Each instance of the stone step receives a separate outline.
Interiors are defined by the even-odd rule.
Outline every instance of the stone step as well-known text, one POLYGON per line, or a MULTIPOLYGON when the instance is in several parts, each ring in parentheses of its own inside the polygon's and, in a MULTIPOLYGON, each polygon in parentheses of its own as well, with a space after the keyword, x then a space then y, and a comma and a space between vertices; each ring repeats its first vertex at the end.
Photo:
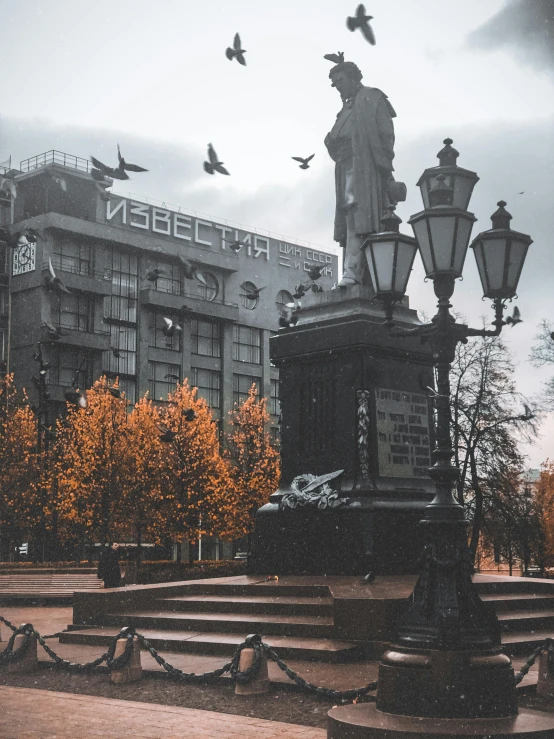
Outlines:
POLYGON ((333 632, 333 619, 328 616, 312 616, 243 614, 229 613, 220 618, 216 614, 208 612, 182 613, 155 610, 107 614, 103 618, 103 625, 123 626, 130 625, 140 628, 174 629, 207 632, 231 632, 260 633, 284 636, 305 637, 331 637, 333 632))
POLYGON ((478 580, 474 582, 476 588, 479 595, 492 594, 511 594, 515 593, 531 595, 535 593, 550 594, 554 594, 554 580, 541 580, 533 578, 507 578, 504 580, 496 580, 489 582, 478 580))
POLYGON ((156 606, 163 610, 187 612, 240 613, 304 615, 333 615, 333 598, 327 597, 259 596, 202 594, 204 595, 189 595, 159 599, 156 606))
POLYGON ((515 611, 499 612, 498 619, 502 628, 503 632, 516 632, 520 631, 529 632, 535 630, 550 630, 550 634, 554 639, 554 612, 550 610, 546 611, 515 611))
MULTIPOLYGON (((207 633, 176 630, 165 630, 137 627, 137 631, 145 636, 152 646, 161 651, 220 655, 224 657, 231 657, 237 646, 242 643, 249 632, 231 633, 207 633)), ((356 643, 326 638, 314 638, 268 635, 262 632, 263 640, 284 660, 318 661, 335 663, 355 661, 363 657, 363 648, 356 643)), ((60 637, 60 642, 67 644, 82 644, 107 647, 118 630, 111 626, 81 629, 77 630, 74 626, 71 631, 63 632, 60 637)))
POLYGON ((491 604, 497 613, 505 611, 526 610, 533 610, 537 609, 544 610, 552 609, 554 615, 554 594, 536 593, 517 593, 505 594, 488 594, 480 596, 483 601, 491 604))
POLYGON ((208 594, 224 596, 265 596, 306 597, 310 598, 319 597, 330 597, 329 588, 325 585, 287 584, 281 584, 277 581, 267 581, 262 577, 258 582, 239 584, 217 582, 213 583, 206 583, 186 582, 188 594, 208 594))
POLYGON ((502 635, 502 645, 506 652, 510 657, 514 656, 528 658, 536 647, 543 643, 546 638, 554 638, 554 630, 531 630, 529 631, 523 631, 504 633, 502 635))

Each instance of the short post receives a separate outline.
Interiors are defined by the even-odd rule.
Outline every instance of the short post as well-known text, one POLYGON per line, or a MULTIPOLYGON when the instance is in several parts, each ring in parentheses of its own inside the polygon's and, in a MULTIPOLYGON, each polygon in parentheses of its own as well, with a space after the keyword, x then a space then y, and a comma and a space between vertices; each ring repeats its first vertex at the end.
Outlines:
MULTIPOLYGON (((262 646, 261 653, 260 664, 257 672, 248 683, 235 682, 235 694, 240 695, 255 695, 269 692, 270 686, 270 682, 268 672, 268 662, 266 652, 262 646)), ((240 673, 249 669, 254 664, 255 658, 255 651, 253 647, 246 647, 241 650, 238 668, 240 673)), ((250 635, 246 640, 247 642, 255 635, 250 635)))
POLYGON ((550 653, 550 649, 547 650, 540 653, 538 664, 538 679, 536 692, 537 694, 547 698, 554 698, 554 665, 551 667, 549 663, 554 661, 552 658, 554 655, 550 653))
POLYGON ((25 638, 30 639, 23 654, 19 657, 13 660, 8 661, 6 667, 6 673, 26 673, 34 671, 38 668, 37 639, 35 635, 19 634, 15 636, 12 651, 15 652, 23 645, 25 638))
MULTIPOLYGON (((135 681, 141 679, 142 675, 142 670, 140 652, 140 646, 138 636, 133 636, 130 658, 123 667, 111 670, 110 675, 111 682, 116 683, 126 683, 135 681)), ((127 638, 121 638, 117 640, 114 655, 114 659, 120 657, 125 651, 128 640, 127 638)))

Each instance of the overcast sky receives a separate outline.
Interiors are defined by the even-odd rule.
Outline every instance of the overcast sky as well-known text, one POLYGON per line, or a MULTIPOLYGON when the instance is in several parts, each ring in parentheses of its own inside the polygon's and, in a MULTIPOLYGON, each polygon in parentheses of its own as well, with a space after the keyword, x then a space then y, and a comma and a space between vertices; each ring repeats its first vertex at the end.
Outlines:
MULTIPOLYGON (((341 105, 337 92, 330 87, 325 53, 342 51, 363 70, 365 84, 383 89, 396 111, 396 178, 408 184, 408 200, 397 209, 404 222, 422 207, 416 182, 424 168, 437 165, 436 155, 448 135, 461 154, 458 163, 480 175, 470 206, 478 219, 473 233, 490 228, 489 218, 501 198, 507 201, 513 228, 530 234, 534 239, 520 283, 518 304, 525 322, 505 333, 518 365, 517 378, 520 390, 532 396, 554 369, 532 369, 526 359, 541 318, 554 319, 554 0, 373 0, 366 5, 377 40, 375 48, 345 27, 345 17, 355 13, 356 0, 284 0, 271 4, 265 0, 160 0, 156 3, 144 0, 25 0, 0 0, 0 17, 3 29, 0 87, 0 163, 10 156, 15 167, 25 158, 54 149, 115 164, 117 141, 127 159, 151 170, 115 187, 114 192, 130 192, 296 239, 331 248, 334 200, 333 166, 322 143, 341 105), (233 176, 212 178, 201 170, 207 144, 211 141, 233 176), (241 33, 248 66, 227 61, 224 53, 237 30, 241 33), (289 157, 316 153, 310 170, 302 171, 289 157)), ((473 321, 492 313, 482 294, 473 258, 469 252, 465 274, 454 295, 454 307, 473 321)), ((430 313, 434 310, 433 292, 417 262, 408 289, 412 306, 430 313)), ((533 467, 554 453, 554 418, 548 418, 538 443, 528 450, 533 467)))

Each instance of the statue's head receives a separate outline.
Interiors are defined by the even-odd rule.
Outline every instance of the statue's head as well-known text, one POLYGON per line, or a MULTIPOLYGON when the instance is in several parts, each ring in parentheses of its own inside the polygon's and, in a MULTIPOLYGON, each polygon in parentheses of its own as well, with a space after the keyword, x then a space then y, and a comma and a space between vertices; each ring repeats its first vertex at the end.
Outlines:
POLYGON ((330 71, 329 76, 331 80, 331 86, 337 88, 343 100, 352 97, 361 85, 361 81, 363 77, 362 73, 355 63, 346 61, 347 62, 341 62, 333 67, 330 71))

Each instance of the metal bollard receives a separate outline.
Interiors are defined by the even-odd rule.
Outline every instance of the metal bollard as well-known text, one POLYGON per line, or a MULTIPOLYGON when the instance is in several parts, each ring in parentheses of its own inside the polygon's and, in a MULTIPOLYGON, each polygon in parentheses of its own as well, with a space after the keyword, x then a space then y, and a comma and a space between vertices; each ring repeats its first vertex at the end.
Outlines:
MULTIPOLYGON (((15 660, 6 663, 6 673, 26 673, 34 671, 38 668, 37 639, 33 634, 29 638, 29 642, 24 654, 15 660)), ((22 644, 25 638, 25 634, 18 634, 15 638, 12 651, 16 651, 22 644)))
POLYGON ((554 671, 551 671, 548 664, 549 651, 544 651, 539 655, 538 668, 538 679, 536 693, 544 697, 553 698, 554 696, 554 671))
MULTIPOLYGON (((138 637, 134 636, 132 641, 132 645, 130 658, 126 665, 119 669, 115 669, 110 672, 110 680, 114 683, 125 683, 135 681, 141 679, 142 675, 142 670, 140 652, 140 647, 138 637)), ((124 652, 128 641, 125 637, 117 640, 114 654, 114 658, 121 656, 124 652)))
MULTIPOLYGON (((268 672, 268 662, 265 650, 263 650, 259 669, 256 675, 247 683, 235 682, 235 694, 240 695, 252 695, 261 694, 269 692, 270 686, 270 682, 268 672)), ((249 647, 245 647, 240 653, 239 666, 239 671, 243 672, 253 665, 255 658, 255 652, 253 648, 249 647)))

